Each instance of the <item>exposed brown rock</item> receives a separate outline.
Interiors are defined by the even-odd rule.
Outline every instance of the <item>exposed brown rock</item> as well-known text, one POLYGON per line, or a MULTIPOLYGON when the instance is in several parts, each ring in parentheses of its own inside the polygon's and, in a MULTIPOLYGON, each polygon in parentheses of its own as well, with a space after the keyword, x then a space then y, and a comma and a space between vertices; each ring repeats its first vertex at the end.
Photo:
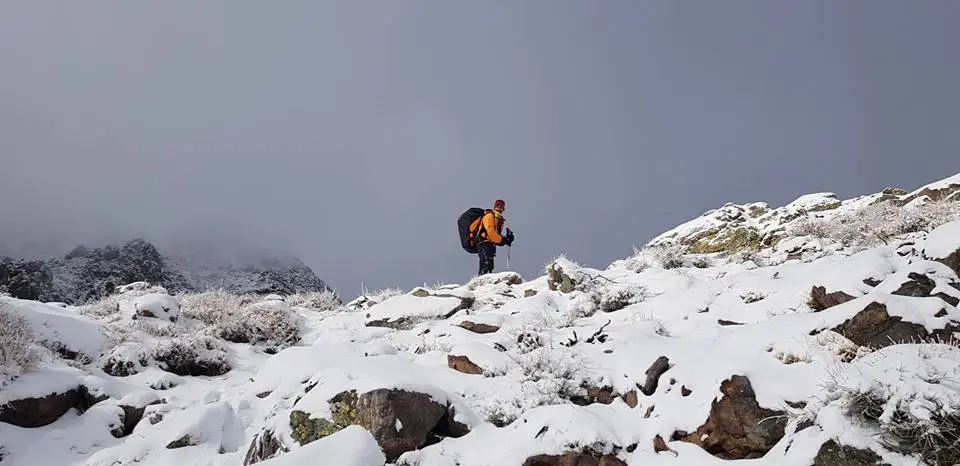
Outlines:
POLYGON ((933 296, 938 297, 953 306, 960 304, 960 299, 946 294, 942 292, 935 294, 931 294, 937 285, 935 281, 926 275, 911 272, 908 276, 909 281, 902 284, 900 288, 891 294, 913 297, 928 297, 933 296))
MULTIPOLYGON (((379 389, 359 395, 357 403, 358 424, 370 431, 381 447, 388 460, 392 462, 403 453, 427 446, 429 441, 434 440, 432 435, 435 428, 440 425, 447 412, 447 407, 434 402, 429 395, 393 389, 379 389), (396 426, 398 418, 402 424, 402 428, 398 430, 396 426)), ((443 429, 448 429, 449 425, 444 425, 443 429)))
POLYGON ((622 396, 623 401, 631 408, 635 408, 638 404, 638 397, 636 389, 629 391, 622 396))
POLYGON ((705 424, 698 428, 697 431, 682 438, 683 441, 697 444, 713 455, 725 459, 749 459, 762 457, 768 451, 784 436, 786 421, 782 416, 786 413, 760 407, 748 378, 736 375, 722 382, 720 389, 723 394, 723 398, 712 403, 710 414, 705 424))
POLYGON ((558 290, 564 293, 568 293, 573 291, 577 288, 578 283, 562 270, 558 265, 554 263, 547 267, 548 277, 548 288, 552 291, 556 291, 558 290))
POLYGON ((676 454, 674 450, 670 449, 665 440, 658 434, 654 439, 653 443, 655 452, 659 453, 667 451, 672 452, 676 454))
POLYGON ((906 197, 898 201, 897 204, 901 206, 905 205, 918 198, 926 196, 927 197, 934 201, 939 201, 953 198, 960 190, 960 184, 951 184, 945 187, 936 189, 926 188, 911 196, 906 197))
POLYGON ((416 290, 426 292, 426 294, 414 292, 414 295, 428 300, 432 297, 447 298, 457 298, 461 303, 442 316, 438 316, 433 319, 407 316, 403 316, 399 318, 395 318, 382 319, 366 322, 364 326, 373 327, 391 328, 399 330, 410 330, 419 323, 426 320, 436 320, 449 318, 462 310, 468 309, 473 306, 475 299, 470 297, 465 297, 448 294, 433 294, 422 289, 416 290))
POLYGON ((882 282, 873 278, 865 278, 867 279, 863 279, 863 283, 869 286, 874 287, 878 286, 882 282))
POLYGON ((822 311, 829 308, 855 299, 856 298, 842 291, 838 291, 827 293, 825 287, 821 286, 813 286, 811 292, 811 296, 808 302, 808 306, 816 312, 822 311))
POLYGON ((500 327, 492 325, 481 323, 476 323, 469 321, 464 321, 459 324, 460 327, 472 332, 480 334, 484 334, 493 333, 499 330, 500 327))
POLYGON ((251 443, 245 456, 244 462, 244 466, 249 465, 272 458, 288 451, 280 442, 276 437, 273 431, 263 431, 256 436, 251 443))
POLYGON ((84 386, 80 386, 62 393, 52 393, 46 396, 38 398, 26 398, 9 402, 0 406, 0 422, 4 422, 21 427, 30 428, 41 427, 53 423, 69 410, 75 408, 82 412, 103 399, 92 397, 84 386))
POLYGON ((828 440, 820 448, 812 466, 874 466, 881 465, 890 466, 889 464, 883 463, 881 457, 872 451, 859 449, 843 445, 839 445, 833 440, 828 440))
POLYGON ((467 356, 463 356, 447 355, 448 363, 448 367, 463 373, 470 374, 483 374, 484 370, 479 366, 471 361, 467 356))
POLYGON ((657 359, 645 373, 646 375, 646 380, 643 386, 639 387, 642 393, 647 396, 652 396, 656 391, 659 381, 660 376, 668 370, 670 366, 668 357, 662 356, 657 359))
POLYGON ((610 386, 605 386, 601 387, 587 387, 585 396, 572 397, 571 401, 576 404, 584 406, 595 403, 607 404, 611 404, 618 396, 610 386))
POLYGON ((875 348, 881 348, 900 343, 915 342, 933 337, 946 341, 951 340, 953 332, 960 330, 960 326, 953 322, 947 323, 943 329, 939 329, 930 334, 923 325, 903 321, 901 317, 889 315, 884 304, 872 302, 865 309, 832 330, 842 335, 860 346, 875 348))
POLYGON ((580 453, 571 452, 561 455, 538 455, 528 458, 523 464, 523 466, 627 466, 627 464, 616 456, 611 454, 600 455, 589 453, 580 453))

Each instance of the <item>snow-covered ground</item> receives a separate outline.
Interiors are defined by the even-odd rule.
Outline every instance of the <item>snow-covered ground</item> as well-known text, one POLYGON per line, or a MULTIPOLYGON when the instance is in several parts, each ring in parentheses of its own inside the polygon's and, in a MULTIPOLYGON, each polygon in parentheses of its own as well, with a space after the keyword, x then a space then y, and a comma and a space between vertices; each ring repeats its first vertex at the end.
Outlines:
POLYGON ((0 313, 9 329, 0 333, 0 463, 14 465, 365 465, 453 466, 565 464, 579 454, 582 464, 717 465, 741 459, 767 465, 818 465, 840 454, 901 465, 953 463, 960 417, 960 351, 951 340, 960 327, 960 278, 950 257, 960 250, 960 220, 954 205, 927 210, 921 194, 949 188, 960 178, 953 177, 909 193, 880 194, 843 202, 828 194, 805 195, 785 208, 771 210, 764 205, 728 206, 662 235, 634 255, 602 268, 590 268, 560 256, 529 281, 509 271, 476 278, 472 282, 364 296, 342 306, 323 294, 256 297, 215 293, 168 296, 163 289, 140 283, 89 307, 73 307, 0 297, 0 313), (894 210, 910 220, 934 211, 937 217, 858 241, 816 223, 842 214, 851 220, 880 199, 897 206, 867 220, 897 221, 894 210), (753 226, 759 238, 777 238, 750 251, 732 250, 727 240, 705 240, 733 224, 753 226), (693 253, 678 246, 684 238, 724 247, 693 253))

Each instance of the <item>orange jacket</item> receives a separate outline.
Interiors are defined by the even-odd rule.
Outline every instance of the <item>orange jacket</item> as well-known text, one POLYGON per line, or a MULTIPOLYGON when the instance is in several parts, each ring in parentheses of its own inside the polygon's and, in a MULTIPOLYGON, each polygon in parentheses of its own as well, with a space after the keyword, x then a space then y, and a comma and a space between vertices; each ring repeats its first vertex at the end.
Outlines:
POLYGON ((475 230, 479 227, 480 229, 478 233, 479 238, 477 242, 480 243, 488 241, 498 245, 503 243, 504 239, 501 233, 504 223, 504 219, 502 215, 495 211, 491 210, 487 210, 483 216, 471 225, 471 231, 475 230))

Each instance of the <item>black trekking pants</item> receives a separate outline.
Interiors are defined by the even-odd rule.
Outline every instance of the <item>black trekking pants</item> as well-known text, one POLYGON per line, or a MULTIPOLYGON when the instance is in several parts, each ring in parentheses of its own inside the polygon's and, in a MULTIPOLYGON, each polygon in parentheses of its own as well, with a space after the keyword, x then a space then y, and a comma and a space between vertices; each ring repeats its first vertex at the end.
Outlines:
POLYGON ((489 242, 485 242, 477 245, 479 261, 479 275, 483 275, 494 271, 494 258, 496 254, 496 245, 489 242))

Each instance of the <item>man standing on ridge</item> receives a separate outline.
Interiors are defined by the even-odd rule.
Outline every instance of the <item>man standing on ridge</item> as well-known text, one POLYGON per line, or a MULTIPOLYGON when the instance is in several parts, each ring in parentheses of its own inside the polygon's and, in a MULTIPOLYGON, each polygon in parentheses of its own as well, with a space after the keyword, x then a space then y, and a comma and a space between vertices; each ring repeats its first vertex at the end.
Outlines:
POLYGON ((496 254, 496 246, 510 246, 514 239, 514 235, 508 228, 506 235, 502 235, 505 220, 502 214, 505 209, 505 200, 499 199, 494 202, 493 210, 486 210, 483 216, 475 221, 475 225, 471 225, 470 231, 475 233, 479 263, 479 275, 492 273, 494 269, 494 258, 496 254))

